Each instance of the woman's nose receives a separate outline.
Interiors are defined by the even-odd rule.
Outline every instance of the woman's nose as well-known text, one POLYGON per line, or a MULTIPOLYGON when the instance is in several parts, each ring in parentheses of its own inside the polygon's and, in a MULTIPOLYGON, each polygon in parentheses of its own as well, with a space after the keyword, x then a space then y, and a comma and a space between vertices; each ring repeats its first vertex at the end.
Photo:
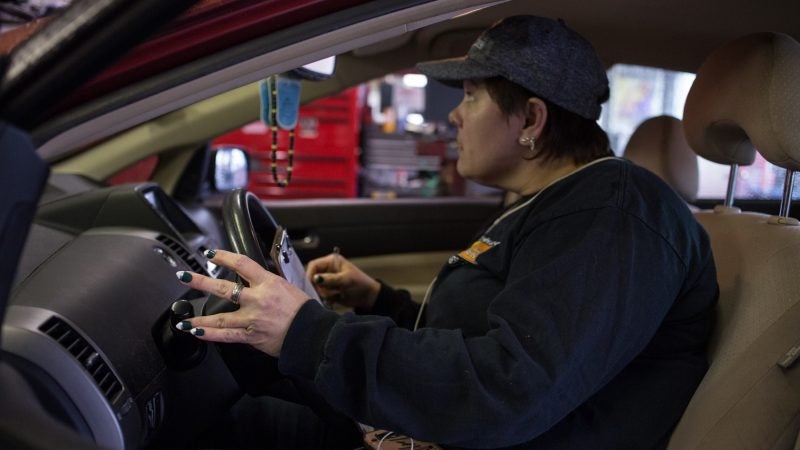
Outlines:
POLYGON ((461 121, 460 117, 457 112, 458 108, 457 107, 455 108, 449 112, 448 117, 449 122, 454 125, 458 127, 462 126, 461 125, 461 121))

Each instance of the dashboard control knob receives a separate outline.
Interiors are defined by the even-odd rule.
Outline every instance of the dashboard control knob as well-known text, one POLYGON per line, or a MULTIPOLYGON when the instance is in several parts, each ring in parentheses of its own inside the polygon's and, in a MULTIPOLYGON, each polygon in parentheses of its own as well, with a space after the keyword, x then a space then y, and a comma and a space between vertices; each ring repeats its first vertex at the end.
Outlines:
POLYGON ((194 317, 194 310, 193 306, 189 301, 185 300, 178 300, 173 303, 170 308, 170 323, 173 328, 181 321, 190 319, 194 317))
POLYGON ((178 370, 186 370, 194 367, 202 361, 206 353, 206 344, 188 333, 178 330, 175 325, 180 322, 195 317, 193 305, 189 301, 181 299, 172 303, 167 313, 168 319, 164 321, 162 329, 160 347, 166 363, 168 367, 178 370))

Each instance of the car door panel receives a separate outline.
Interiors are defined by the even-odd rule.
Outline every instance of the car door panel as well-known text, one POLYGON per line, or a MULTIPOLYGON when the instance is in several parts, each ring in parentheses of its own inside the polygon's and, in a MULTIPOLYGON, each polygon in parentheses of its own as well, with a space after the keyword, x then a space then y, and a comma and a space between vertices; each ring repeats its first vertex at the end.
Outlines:
POLYGON ((264 203, 277 222, 287 229, 301 257, 306 260, 327 254, 337 245, 344 254, 355 257, 426 251, 447 250, 464 246, 476 234, 492 213, 500 208, 500 199, 438 198, 382 201, 355 199, 344 200, 278 201, 264 203))
POLYGON ((299 256, 305 262, 328 253, 338 246, 343 255, 352 260, 367 273, 394 286, 408 289, 416 300, 421 300, 429 283, 449 255, 468 246, 482 227, 500 208, 500 198, 437 198, 433 199, 406 199, 379 201, 365 199, 297 201, 275 201, 264 203, 277 222, 287 228, 299 256))

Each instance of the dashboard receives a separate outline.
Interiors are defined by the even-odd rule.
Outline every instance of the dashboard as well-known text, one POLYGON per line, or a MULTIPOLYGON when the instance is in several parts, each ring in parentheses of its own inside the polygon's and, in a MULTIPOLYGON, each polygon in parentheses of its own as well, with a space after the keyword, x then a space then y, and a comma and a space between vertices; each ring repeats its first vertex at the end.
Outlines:
POLYGON ((50 414, 105 448, 185 448, 242 394, 216 346, 208 345, 175 330, 173 324, 200 311, 208 298, 178 282, 174 272, 187 269, 217 278, 227 274, 204 258, 203 251, 208 248, 227 248, 220 223, 207 211, 183 208, 155 184, 145 183, 108 187, 93 187, 84 181, 53 176, 41 203, 21 257, 2 331, 3 358, 25 375, 50 414))

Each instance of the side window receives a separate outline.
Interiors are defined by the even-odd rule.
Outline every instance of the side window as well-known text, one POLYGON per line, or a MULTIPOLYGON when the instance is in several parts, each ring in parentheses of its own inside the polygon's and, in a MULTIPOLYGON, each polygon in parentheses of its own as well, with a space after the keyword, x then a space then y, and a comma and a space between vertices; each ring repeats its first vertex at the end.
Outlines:
POLYGON ((244 149, 249 155, 249 172, 248 190, 261 198, 270 199, 323 198, 341 198, 356 197, 358 193, 360 143, 363 96, 363 88, 357 87, 301 106, 293 140, 288 130, 278 129, 274 136, 272 128, 258 120, 212 140, 211 147, 232 146, 244 149), (291 179, 287 187, 280 187, 276 180, 285 181, 291 163, 291 179), (272 149, 273 139, 277 139, 276 150, 272 149), (276 169, 273 176, 273 157, 276 169))
MULTIPOLYGON (((320 198, 356 198, 389 199, 415 197, 500 195, 499 191, 483 187, 460 177, 456 170, 457 148, 455 144, 455 130, 448 125, 447 113, 461 101, 462 91, 434 82, 429 83, 425 76, 413 73, 400 73, 386 76, 302 106, 295 131, 291 182, 285 187, 278 186, 272 172, 273 156, 273 131, 259 120, 211 140, 213 147, 234 145, 248 152, 250 163, 249 190, 261 198, 270 199, 320 198)), ((277 130, 277 149, 274 153, 277 179, 284 180, 288 172, 290 136, 287 130, 277 130)))
MULTIPOLYGON (((277 151, 272 151, 272 130, 259 120, 212 140, 212 146, 238 146, 248 152, 250 161, 249 190, 264 199, 323 198, 347 198, 362 197, 380 199, 412 197, 501 195, 499 191, 483 187, 460 177, 456 170, 455 129, 448 124, 448 113, 461 99, 461 90, 448 87, 415 73, 399 73, 386 76, 302 106, 295 131, 293 155, 290 159, 290 133, 284 129, 277 132, 277 151), (280 187, 273 174, 273 156, 278 180, 285 179, 292 161, 292 179, 287 187, 280 187)), ((637 126, 646 119, 665 114, 682 119, 686 97, 695 78, 694 74, 647 67, 617 64, 608 71, 611 95, 598 122, 608 132, 612 148, 620 156, 637 126)), ((736 191, 738 199, 773 199, 781 196, 784 173, 758 156, 753 166, 740 168, 736 191)), ((699 158, 699 199, 722 199, 726 195, 729 167, 699 158)), ((144 161, 111 178, 110 183, 147 179, 155 166, 155 161, 144 161)))
MULTIPOLYGON (((599 121, 600 125, 607 131, 616 154, 621 155, 632 133, 641 122, 651 117, 666 114, 682 119, 685 100, 695 76, 693 74, 646 67, 619 64, 612 67, 608 72, 611 89, 611 96, 599 121)), ((735 193, 737 199, 779 199, 782 194, 785 171, 769 163, 757 154, 755 162, 750 166, 739 168, 735 193)), ((730 168, 698 157, 699 180, 698 199, 723 199, 726 194, 730 168)), ((795 188, 795 198, 800 198, 800 192, 795 188)))
POLYGON ((617 155, 622 155, 630 137, 640 123, 649 118, 660 115, 668 115, 681 119, 687 94, 695 77, 693 74, 639 66, 616 64, 607 72, 609 80, 611 93, 609 100, 604 107, 599 122, 602 128, 607 131, 612 147, 617 155))
MULTIPOLYGON (((783 187, 787 171, 770 163, 757 153, 754 163, 749 166, 739 167, 734 195, 736 199, 771 200, 781 199, 783 194, 783 187)), ((709 179, 716 176, 716 184, 707 183, 708 192, 699 192, 699 198, 723 199, 726 193, 729 167, 708 163, 709 166, 713 164, 713 172, 707 169, 709 179)), ((800 179, 795 178, 794 182, 793 199, 800 199, 800 179)), ((701 182, 701 190, 704 184, 701 182)))

